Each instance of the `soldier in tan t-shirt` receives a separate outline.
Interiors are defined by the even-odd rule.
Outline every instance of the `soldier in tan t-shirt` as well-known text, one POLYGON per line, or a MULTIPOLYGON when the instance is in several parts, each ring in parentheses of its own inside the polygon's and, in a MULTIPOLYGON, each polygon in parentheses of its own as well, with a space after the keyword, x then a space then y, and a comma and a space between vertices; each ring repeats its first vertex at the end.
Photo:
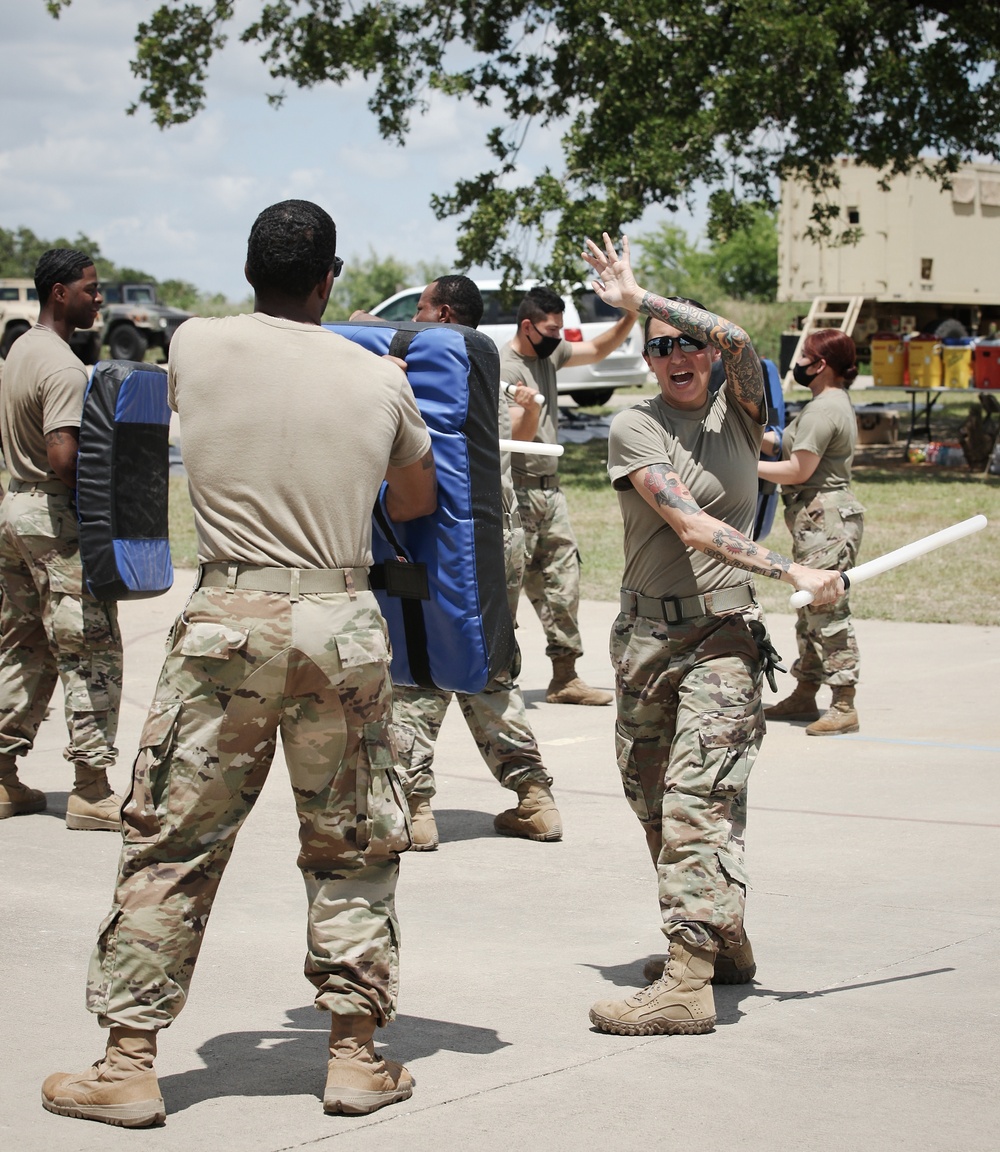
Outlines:
MULTIPOLYGON (((158 1031, 172 1023, 185 1002, 210 911, 237 834, 263 787, 280 733, 300 825, 298 859, 309 901, 305 974, 315 988, 315 1005, 332 1014, 324 1109, 328 1113, 365 1113, 411 1096, 413 1079, 405 1068, 374 1054, 373 1031, 393 1018, 397 1006, 399 930, 393 906, 400 854, 411 842, 394 764, 388 634, 369 582, 372 507, 386 478, 386 511, 397 522, 428 514, 436 507, 436 479, 429 434, 400 368, 320 326, 338 265, 334 222, 317 204, 288 200, 263 211, 250 230, 246 274, 256 294, 253 315, 186 321, 170 344, 169 397, 177 412, 202 561, 197 586, 170 634, 169 648, 141 739, 130 797, 122 812, 124 844, 111 914, 101 927, 88 978, 87 1006, 110 1032, 105 1058, 80 1075, 56 1073, 43 1084, 43 1105, 58 1114, 138 1127, 162 1122, 165 1113, 153 1065, 158 1031)), ((238 994, 246 974, 233 971, 231 983, 238 994)))
POLYGON ((34 274, 41 307, 37 325, 16 341, 7 359, 0 397, 0 432, 11 481, 0 510, 0 583, 3 589, 0 635, 0 818, 41 811, 47 806, 44 792, 24 786, 17 777, 16 759, 30 752, 58 676, 63 684, 69 740, 64 756, 74 765, 75 781, 67 802, 66 827, 81 830, 118 830, 121 799, 112 792, 106 773, 116 762, 115 738, 122 682, 122 649, 115 604, 95 601, 85 590, 79 551, 75 496, 78 435, 88 374, 67 343, 75 328, 91 328, 102 302, 92 257, 72 249, 51 249, 42 255, 34 274))
MULTIPOLYGON (((864 509, 849 487, 857 432, 857 418, 847 390, 857 375, 854 339, 840 329, 822 329, 808 335, 793 371, 796 381, 811 390, 812 397, 783 432, 780 462, 763 461, 757 466, 761 478, 781 484, 786 524, 793 540, 793 558, 802 563, 845 571, 855 566, 862 538, 864 509)), ((811 721, 805 732, 811 736, 835 735, 859 730, 855 699, 860 660, 848 594, 829 605, 811 604, 797 611, 796 630, 798 657, 791 670, 798 683, 790 695, 765 710, 766 719, 811 721), (821 716, 816 697, 822 683, 831 686, 831 705, 821 716)))
MULTIPOLYGON (((580 558, 565 494, 559 488, 556 457, 515 453, 512 457, 513 477, 525 539, 525 565, 523 588, 541 622, 546 636, 546 654, 552 661, 552 677, 546 691, 546 702, 597 706, 611 703, 612 694, 589 686, 577 675, 575 666, 583 651, 578 622, 580 558)), ((501 350, 501 382, 507 385, 533 387, 544 400, 544 406, 526 409, 511 397, 515 438, 551 444, 558 443, 558 395, 556 372, 565 365, 581 366, 601 362, 624 342, 634 326, 636 315, 628 310, 618 321, 589 341, 569 342, 561 338, 564 302, 548 287, 536 286, 529 291, 518 308, 516 334, 501 350)))
POLYGON ((669 952, 666 961, 653 960, 643 972, 652 984, 623 1000, 598 1002, 591 1008, 590 1021, 601 1031, 631 1035, 710 1032, 716 1022, 712 982, 744 983, 756 970, 742 923, 747 882, 742 853, 748 778, 762 739, 761 682, 774 657, 749 575, 755 574, 809 589, 819 603, 830 603, 844 590, 838 572, 816 572, 758 546, 749 538, 756 502, 756 465, 767 412, 761 364, 744 330, 690 300, 660 298, 637 287, 631 271, 627 238, 619 257, 606 233, 603 251, 588 240, 587 260, 600 278, 593 286, 603 300, 646 313, 645 355, 660 387, 660 395, 614 417, 609 440, 609 475, 617 492, 624 521, 625 566, 619 615, 611 633, 611 654, 616 676, 616 752, 626 798, 642 825, 657 875, 659 906, 669 952), (721 357, 727 379, 716 394, 709 392, 712 363, 721 357))

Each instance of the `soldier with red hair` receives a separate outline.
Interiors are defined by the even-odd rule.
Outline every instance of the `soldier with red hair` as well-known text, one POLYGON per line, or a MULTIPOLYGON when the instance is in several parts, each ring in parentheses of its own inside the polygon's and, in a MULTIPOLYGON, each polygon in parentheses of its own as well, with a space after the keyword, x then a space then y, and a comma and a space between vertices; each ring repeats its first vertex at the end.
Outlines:
MULTIPOLYGON (((810 333, 792 370, 796 382, 810 390, 812 397, 784 431, 780 461, 761 461, 758 466, 759 477, 781 484, 786 523, 793 540, 793 559, 801 565, 843 571, 855 566, 862 538, 864 509, 851 491, 851 471, 856 439, 856 415, 847 391, 857 375, 855 342, 844 331, 830 328, 810 333)), ((859 653, 849 605, 849 593, 832 603, 798 609, 796 628, 799 656, 791 670, 798 683, 790 696, 764 710, 767 720, 808 720, 807 735, 819 736, 858 731, 859 724, 854 701, 859 668, 859 653), (821 715, 816 696, 823 683, 832 687, 832 703, 821 715)), ((770 432, 765 437, 765 447, 777 438, 770 432)))

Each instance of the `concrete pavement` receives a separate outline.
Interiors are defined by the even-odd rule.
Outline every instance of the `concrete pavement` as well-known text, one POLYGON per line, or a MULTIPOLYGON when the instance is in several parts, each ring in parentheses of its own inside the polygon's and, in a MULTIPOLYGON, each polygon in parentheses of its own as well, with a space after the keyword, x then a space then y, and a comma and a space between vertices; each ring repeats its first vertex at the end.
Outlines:
MULTIPOLYGON (((522 608, 523 685, 563 815, 566 839, 553 846, 499 838, 491 817, 511 800, 482 766, 457 708, 447 718, 438 752, 440 851, 404 856, 397 904, 403 931, 400 1018, 378 1037, 418 1078, 413 1100, 356 1120, 322 1115, 326 1016, 315 1011, 303 975, 305 899, 296 864, 296 820, 280 755, 224 878, 185 1012, 161 1038, 158 1071, 168 1113, 166 1128, 132 1132, 50 1115, 39 1106, 39 1084, 50 1071, 82 1069, 101 1054, 104 1035, 82 1005, 86 966, 98 924, 109 908, 119 843, 114 834, 67 832, 62 822, 70 776, 61 711, 55 706, 21 775, 49 794, 49 813, 0 822, 4 930, 0 937, 0 1147, 15 1152, 74 1152, 91 1149, 272 1151, 292 1149, 630 1149, 706 1143, 761 1152, 865 1148, 974 1151, 996 1147, 1000 923, 1000 629, 858 622, 864 679, 858 695, 862 732, 843 738, 807 739, 800 725, 772 724, 753 775, 747 858, 753 884, 746 917, 759 965, 754 985, 716 990, 719 1025, 709 1036, 626 1038, 595 1033, 586 1018, 590 1002, 642 985, 641 964, 662 949, 654 881, 642 835, 622 796, 613 753, 613 710, 545 705, 548 670, 540 628, 526 602, 522 608)), ((127 683, 114 782, 124 791, 169 624, 192 583, 183 571, 165 598, 122 605, 127 683)), ((580 667, 589 683, 612 686, 606 651, 613 605, 589 602, 580 615, 588 652, 580 667)), ((792 617, 770 620, 778 651, 793 656, 792 617)))

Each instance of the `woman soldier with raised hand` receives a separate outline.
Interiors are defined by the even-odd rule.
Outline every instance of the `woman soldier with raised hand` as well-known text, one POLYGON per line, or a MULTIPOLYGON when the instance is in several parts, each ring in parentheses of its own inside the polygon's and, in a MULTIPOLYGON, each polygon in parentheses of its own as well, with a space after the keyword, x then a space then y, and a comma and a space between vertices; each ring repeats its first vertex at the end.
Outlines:
POLYGON ((657 297, 636 285, 624 236, 620 257, 606 232, 603 250, 588 239, 584 258, 598 275, 593 288, 608 304, 645 313, 645 355, 661 393, 617 414, 611 426, 608 470, 623 516, 625 563, 620 613, 611 632, 611 656, 616 675, 616 749, 626 797, 642 825, 656 870, 668 959, 646 964, 649 986, 620 1001, 595 1003, 589 1017, 598 1030, 626 1034, 708 1032, 716 1023, 712 982, 745 983, 756 970, 743 926, 746 879, 743 857, 747 781, 764 733, 760 684, 775 662, 751 576, 781 580, 813 593, 815 604, 833 603, 844 589, 838 572, 819 572, 757 545, 749 537, 756 505, 757 463, 767 413, 761 364, 745 331, 692 301, 657 297), (715 395, 708 390, 712 364, 721 357, 727 379, 715 395))

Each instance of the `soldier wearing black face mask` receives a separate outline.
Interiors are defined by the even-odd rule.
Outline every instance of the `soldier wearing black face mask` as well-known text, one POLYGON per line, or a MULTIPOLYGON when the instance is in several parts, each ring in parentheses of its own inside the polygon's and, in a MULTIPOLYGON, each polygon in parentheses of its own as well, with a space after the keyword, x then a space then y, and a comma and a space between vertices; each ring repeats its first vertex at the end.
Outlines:
MULTIPOLYGON (((547 639, 546 653, 553 663, 553 676, 546 693, 547 702, 592 705, 610 704, 613 694, 591 688, 576 675, 575 664, 583 652, 577 619, 579 595, 579 552, 569 519, 566 498, 559 488, 556 457, 514 454, 512 458, 513 477, 525 539, 526 560, 523 587, 542 623, 547 639)), ((501 351, 501 382, 535 388, 545 400, 544 406, 531 412, 511 401, 511 416, 514 438, 531 439, 530 423, 537 419, 536 443, 558 443, 558 413, 557 370, 565 365, 583 366, 601 361, 625 341, 636 321, 636 312, 624 312, 618 321, 592 340, 569 342, 562 339, 564 301, 550 289, 540 285, 530 290, 518 309, 516 335, 501 351)))
MULTIPOLYGON (((793 539, 793 559, 803 565, 845 571, 855 566, 862 539, 864 509, 850 490, 857 426, 855 413, 847 391, 857 374, 856 349, 851 337, 838 329, 822 329, 809 335, 792 373, 797 384, 808 388, 813 396, 784 431, 780 462, 760 461, 757 471, 762 478, 781 484, 786 524, 793 539)), ((834 735, 860 729, 855 700, 860 658, 847 594, 832 604, 799 609, 795 628, 799 655, 791 671, 798 683, 791 695, 764 710, 768 720, 810 720, 806 733, 813 736, 834 735), (833 696, 828 710, 821 715, 817 700, 818 689, 826 683, 833 696)))

